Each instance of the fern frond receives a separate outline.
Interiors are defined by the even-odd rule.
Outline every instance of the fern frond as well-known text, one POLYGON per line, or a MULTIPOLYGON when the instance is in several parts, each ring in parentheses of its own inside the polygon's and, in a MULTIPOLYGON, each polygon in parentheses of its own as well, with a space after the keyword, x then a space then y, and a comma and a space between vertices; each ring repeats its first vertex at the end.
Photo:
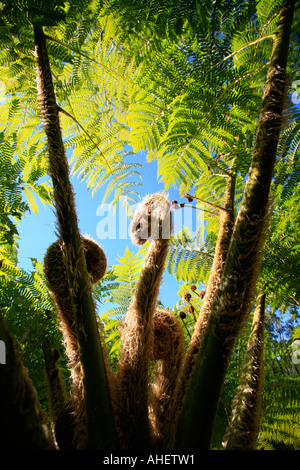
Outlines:
POLYGON ((260 432, 258 440, 258 448, 281 448, 285 446, 289 448, 299 449, 300 445, 300 403, 299 399, 300 393, 300 383, 298 377, 291 377, 281 377, 280 381, 275 381, 267 384, 264 389, 262 412, 262 420, 260 432))
POLYGON ((117 264, 111 267, 113 279, 110 283, 110 288, 104 299, 105 303, 109 302, 111 304, 111 308, 102 313, 100 318, 104 325, 105 339, 111 356, 117 354, 120 342, 119 334, 117 329, 120 322, 126 313, 142 268, 143 262, 142 254, 144 253, 146 247, 143 247, 136 253, 131 252, 127 246, 124 255, 119 258, 117 264))
POLYGON ((171 276, 174 275, 177 281, 186 281, 197 284, 199 283, 206 284, 212 264, 213 258, 213 254, 207 250, 208 246, 197 247, 196 242, 191 237, 188 229, 185 226, 182 231, 171 237, 171 246, 168 261, 167 268, 171 276))
POLYGON ((32 261, 38 268, 30 273, 14 265, 5 263, 3 264, 1 272, 4 276, 2 276, 2 283, 11 283, 13 280, 14 289, 18 289, 19 294, 25 299, 30 302, 34 310, 40 311, 51 310, 53 309, 53 307, 46 285, 42 269, 42 264, 36 260, 32 261))

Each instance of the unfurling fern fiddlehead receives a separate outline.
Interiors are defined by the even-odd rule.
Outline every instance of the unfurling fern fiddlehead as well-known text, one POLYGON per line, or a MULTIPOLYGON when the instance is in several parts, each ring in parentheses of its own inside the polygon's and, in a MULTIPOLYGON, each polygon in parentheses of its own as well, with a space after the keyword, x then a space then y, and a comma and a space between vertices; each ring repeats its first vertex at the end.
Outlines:
POLYGON ((65 151, 59 117, 59 108, 57 104, 47 48, 47 41, 41 24, 34 22, 33 27, 34 31, 36 66, 37 64, 37 87, 40 106, 45 132, 47 138, 49 171, 52 179, 54 204, 56 212, 59 235, 62 242, 61 247, 69 285, 69 293, 72 303, 76 333, 79 345, 80 359, 84 372, 85 411, 87 419, 86 433, 87 437, 87 448, 100 449, 108 445, 112 448, 117 447, 117 435, 114 423, 110 392, 103 348, 96 319, 95 310, 92 294, 91 280, 89 276, 81 236, 79 230, 73 190, 69 176, 69 166, 65 151))
POLYGON ((128 449, 144 449, 150 448, 150 428, 148 411, 149 397, 149 362, 152 358, 153 344, 153 317, 156 307, 157 299, 170 243, 170 233, 172 224, 170 206, 167 196, 162 193, 155 193, 142 201, 137 210, 131 224, 131 238, 134 244, 144 244, 150 235, 151 239, 139 280, 137 284, 127 313, 121 327, 121 340, 122 344, 117 374, 117 419, 122 445, 128 449))
MULTIPOLYGON (((72 392, 71 402, 66 405, 70 412, 66 414, 66 409, 61 410, 65 418, 71 413, 74 415, 74 419, 82 423, 84 420, 83 401, 84 397, 83 384, 83 374, 82 365, 80 359, 79 347, 74 318, 72 302, 65 264, 63 258, 62 243, 58 240, 51 244, 46 253, 44 260, 44 270, 50 294, 55 304, 59 319, 65 343, 66 351, 71 371, 72 385, 72 392)), ((105 254, 101 247, 94 241, 86 237, 82 237, 82 239, 88 271, 90 274, 92 284, 98 282, 104 275, 106 270, 107 262, 105 254)), ((83 446, 79 442, 73 443, 77 446, 83 446)), ((78 434, 75 440, 79 439, 78 434)), ((56 419, 60 418, 56 415, 56 419)))

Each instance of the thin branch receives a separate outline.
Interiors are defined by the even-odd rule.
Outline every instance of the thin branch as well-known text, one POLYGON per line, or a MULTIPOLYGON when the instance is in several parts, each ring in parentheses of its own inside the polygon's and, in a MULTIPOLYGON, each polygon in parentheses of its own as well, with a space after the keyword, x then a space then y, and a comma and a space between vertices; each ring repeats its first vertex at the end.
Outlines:
MULTIPOLYGON (((186 194, 185 197, 189 197, 203 203, 208 205, 214 208, 227 213, 230 212, 225 208, 215 204, 208 201, 206 201, 193 195, 186 194)), ((191 202, 190 200, 189 202, 191 202)))
POLYGON ((185 204, 184 207, 188 207, 202 211, 207 213, 211 213, 210 214, 218 216, 219 215, 215 212, 209 211, 209 210, 194 206, 192 206, 185 204))

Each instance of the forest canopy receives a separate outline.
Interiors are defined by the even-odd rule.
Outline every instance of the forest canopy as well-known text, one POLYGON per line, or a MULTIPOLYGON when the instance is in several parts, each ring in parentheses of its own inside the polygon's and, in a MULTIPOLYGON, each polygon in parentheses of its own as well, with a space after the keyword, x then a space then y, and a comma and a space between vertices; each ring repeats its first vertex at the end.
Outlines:
POLYGON ((300 5, 292 0, 202 1, 70 0, 66 1, 8 0, 0 2, 0 240, 0 420, 4 422, 14 415, 16 429, 10 424, 0 448, 103 449, 269 449, 281 450, 300 449, 300 328, 299 317, 300 295, 300 195, 300 5), (120 241, 116 237, 108 264, 105 241, 91 239, 79 231, 75 195, 71 181, 76 177, 114 209, 124 203, 132 238, 121 257, 116 255, 120 241), (32 270, 23 269, 19 262, 20 227, 30 212, 38 215, 41 202, 55 214, 54 241, 41 258, 32 258, 32 270), (182 210, 192 211, 201 222, 196 234, 187 225, 174 232, 174 217, 182 210), (159 296, 165 271, 176 284, 170 305, 164 305, 159 296), (157 169, 150 196, 143 191, 144 182, 149 188, 148 166, 157 169), (162 225, 171 229, 169 237, 162 237, 162 225), (155 237, 150 218, 159 228, 155 237))

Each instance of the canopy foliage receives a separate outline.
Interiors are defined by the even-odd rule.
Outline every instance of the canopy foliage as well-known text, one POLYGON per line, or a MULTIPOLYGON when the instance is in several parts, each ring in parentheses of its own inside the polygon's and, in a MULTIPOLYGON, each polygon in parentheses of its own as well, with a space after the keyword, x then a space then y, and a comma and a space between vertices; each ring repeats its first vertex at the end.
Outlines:
MULTIPOLYGON (((194 318, 183 298, 193 284, 198 287, 191 295, 196 317, 202 304, 199 292, 205 289, 212 264, 219 227, 219 216, 229 175, 236 174, 234 208, 238 213, 247 178, 280 4, 274 0, 248 1, 133 1, 112 0, 105 5, 99 0, 74 0, 54 2, 18 0, 0 2, 0 79, 3 86, 0 119, 0 245, 1 271, 0 308, 20 345, 22 356, 42 397, 42 405, 48 407, 42 388, 43 348, 47 343, 63 349, 46 286, 41 261, 33 260, 33 272, 25 272, 17 266, 18 244, 18 224, 29 211, 37 212, 37 199, 51 206, 52 187, 48 179, 47 146, 38 108, 32 24, 42 24, 46 35, 64 142, 67 149, 72 173, 79 176, 93 192, 105 187, 103 202, 109 201, 114 206, 124 196, 130 213, 130 205, 139 201, 142 188, 141 164, 138 157, 141 151, 146 152, 148 161, 157 162, 157 177, 167 192, 171 187, 177 190, 179 200, 189 193, 203 216, 205 228, 204 244, 191 237, 188 226, 172 236, 167 268, 170 275, 182 284, 174 298, 173 312, 179 317, 179 311, 186 311, 185 332, 187 342, 194 325, 194 318)), ((266 291, 269 335, 265 347, 264 411, 259 444, 262 448, 299 447, 299 369, 289 361, 294 328, 299 320, 300 290, 299 199, 300 175, 300 108, 293 103, 291 85, 297 80, 300 63, 299 47, 300 11, 298 4, 292 29, 288 72, 290 81, 287 93, 284 128, 281 133, 271 191, 270 210, 271 214, 258 285, 266 291), (280 317, 280 325, 292 326, 280 339, 274 336, 273 322, 280 317)), ((142 266, 144 247, 138 252, 125 251, 93 290, 95 301, 112 304, 101 318, 112 362, 118 353, 119 335, 117 327, 127 309, 142 266)), ((249 331, 247 323, 235 349, 220 405, 215 435, 215 447, 220 446, 238 379, 249 331)))

